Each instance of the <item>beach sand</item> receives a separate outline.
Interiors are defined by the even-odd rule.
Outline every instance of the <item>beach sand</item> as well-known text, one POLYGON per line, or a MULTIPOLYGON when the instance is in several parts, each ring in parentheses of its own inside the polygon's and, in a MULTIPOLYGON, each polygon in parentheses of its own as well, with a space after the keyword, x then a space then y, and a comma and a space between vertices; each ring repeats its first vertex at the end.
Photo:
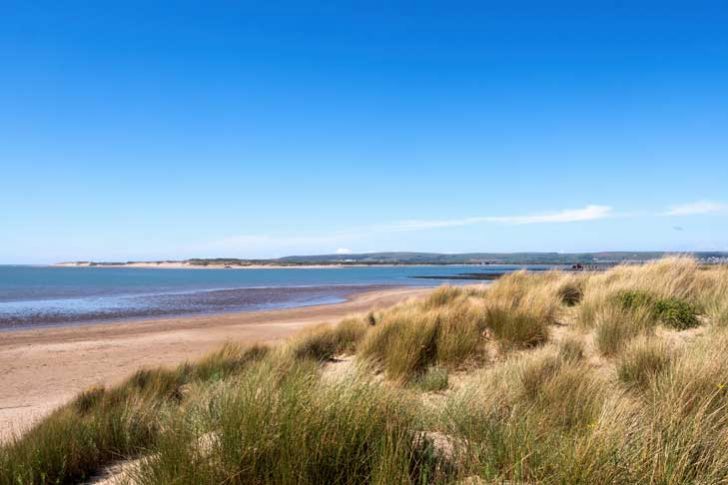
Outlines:
POLYGON ((324 322, 337 322, 347 315, 390 306, 409 298, 419 297, 432 290, 425 288, 396 288, 355 294, 345 303, 260 312, 252 312, 91 325, 0 333, 0 440, 8 439, 13 433, 21 431, 83 390, 97 384, 112 385, 122 380, 140 367, 166 365, 172 366, 197 358, 229 341, 242 343, 271 342, 284 338, 308 325, 324 322))

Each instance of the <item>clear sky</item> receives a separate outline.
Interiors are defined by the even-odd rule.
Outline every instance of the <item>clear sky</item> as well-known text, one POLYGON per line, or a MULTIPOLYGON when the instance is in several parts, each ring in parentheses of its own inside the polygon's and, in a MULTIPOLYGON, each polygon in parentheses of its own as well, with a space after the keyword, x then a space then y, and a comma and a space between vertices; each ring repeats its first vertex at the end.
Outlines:
POLYGON ((258 2, 6 2, 0 5, 0 263, 38 263, 80 259, 113 260, 201 257, 265 257, 295 254, 392 250, 440 251, 728 250, 728 5, 724 2, 360 2, 296 3, 258 2))

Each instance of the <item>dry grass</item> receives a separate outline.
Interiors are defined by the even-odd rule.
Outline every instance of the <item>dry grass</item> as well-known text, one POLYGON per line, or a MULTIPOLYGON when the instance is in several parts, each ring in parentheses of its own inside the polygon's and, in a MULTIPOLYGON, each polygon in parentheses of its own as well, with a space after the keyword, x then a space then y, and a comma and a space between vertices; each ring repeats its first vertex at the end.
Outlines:
POLYGON ((442 391, 448 388, 449 382, 448 373, 447 369, 440 367, 430 367, 421 375, 416 379, 415 384, 420 390, 427 392, 442 391))
POLYGON ((594 332, 595 344, 602 355, 611 356, 618 354, 630 341, 638 336, 650 333, 653 329, 653 321, 651 313, 643 308, 631 309, 626 310, 610 303, 599 311, 596 321, 596 327, 594 332))
POLYGON ((543 344, 548 338, 548 323, 533 312, 526 309, 518 308, 514 309, 500 306, 493 306, 486 309, 488 327, 504 349, 534 347, 543 344))
POLYGON ((577 362, 583 360, 585 356, 586 349, 583 341, 575 337, 571 336, 565 338, 559 343, 558 352, 561 359, 567 362, 577 362))
POLYGON ((309 329, 278 348, 229 346, 199 362, 173 369, 141 370, 115 389, 91 388, 18 439, 0 448, 0 484, 78 482, 117 458, 145 456, 132 471, 135 483, 475 483, 476 476, 486 482, 601 483, 728 483, 728 268, 703 268, 690 258, 670 258, 641 266, 621 266, 602 273, 515 273, 483 288, 439 288, 427 300, 407 302, 389 310, 309 329), (321 378, 335 356, 345 354, 358 364, 336 379, 321 378))
POLYGON ((363 358, 371 360, 383 366, 389 378, 401 380, 409 380, 422 372, 429 366, 436 362, 437 350, 437 341, 440 330, 440 315, 435 311, 420 311, 414 308, 402 308, 384 317, 382 323, 374 327, 368 334, 362 343, 359 354, 363 358))
POLYGON ((344 320, 337 325, 323 324, 303 331, 290 342, 289 346, 297 358, 308 358, 320 361, 332 360, 337 354, 352 354, 365 335, 370 325, 365 319, 352 317, 344 320))
POLYGON ((390 378, 406 381, 415 378, 428 367, 435 364, 451 368, 455 368, 482 360, 484 356, 486 317, 481 301, 482 293, 476 290, 444 287, 433 292, 431 296, 422 302, 413 302, 398 307, 384 314, 376 325, 370 328, 361 344, 358 354, 362 359, 374 362, 382 367, 390 378))
POLYGON ((641 338, 631 343, 621 358, 617 368, 618 378, 629 387, 644 390, 654 384, 658 376, 662 374, 669 366, 672 356, 672 351, 666 343, 658 339, 641 338))

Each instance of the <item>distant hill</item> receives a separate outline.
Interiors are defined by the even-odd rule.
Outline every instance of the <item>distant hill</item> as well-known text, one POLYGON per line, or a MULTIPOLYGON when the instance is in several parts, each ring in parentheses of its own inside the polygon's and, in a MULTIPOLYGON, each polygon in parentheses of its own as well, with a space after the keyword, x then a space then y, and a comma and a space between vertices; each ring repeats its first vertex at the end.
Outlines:
MULTIPOLYGON (((615 264, 625 262, 640 262, 659 258, 674 253, 662 252, 607 252, 585 253, 469 253, 451 254, 411 252, 380 252, 376 253, 351 254, 297 255, 273 259, 244 259, 228 258, 206 259, 191 259, 186 262, 191 265, 266 265, 296 266, 301 265, 361 265, 384 265, 399 264, 406 265, 429 264, 441 265, 452 264, 588 264, 592 265, 605 264, 615 264)), ((704 262, 728 262, 728 252, 695 252, 690 254, 704 262)))
POLYGON ((681 254, 690 255, 705 263, 728 263, 728 252, 690 252, 684 253, 647 251, 617 252, 569 253, 543 252, 503 253, 465 253, 455 254, 412 252, 385 252, 354 254, 296 255, 270 259, 218 258, 196 258, 180 261, 167 260, 163 261, 96 262, 86 261, 59 263, 58 266, 125 267, 181 268, 188 267, 234 267, 263 266, 280 267, 345 265, 444 265, 467 264, 485 265, 490 264, 524 264, 567 265, 578 264, 594 266, 633 262, 637 263, 657 259, 668 255, 681 254))

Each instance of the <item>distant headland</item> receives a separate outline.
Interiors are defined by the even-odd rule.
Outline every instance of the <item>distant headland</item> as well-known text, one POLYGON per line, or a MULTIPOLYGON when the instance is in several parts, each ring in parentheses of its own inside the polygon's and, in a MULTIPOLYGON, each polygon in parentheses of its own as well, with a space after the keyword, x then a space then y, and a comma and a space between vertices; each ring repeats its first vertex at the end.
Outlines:
POLYGON ((570 253, 542 252, 500 253, 460 253, 456 254, 413 252, 385 252, 354 254, 332 254, 293 256, 265 259, 219 258, 196 258, 180 260, 139 261, 111 262, 79 261, 58 263, 54 266, 73 267, 97 267, 116 268, 120 267, 174 269, 222 269, 267 268, 340 267, 409 265, 513 265, 563 265, 606 266, 629 263, 641 263, 674 254, 687 254, 706 264, 715 264, 728 263, 728 252, 687 252, 683 253, 650 251, 619 251, 613 252, 570 253))

